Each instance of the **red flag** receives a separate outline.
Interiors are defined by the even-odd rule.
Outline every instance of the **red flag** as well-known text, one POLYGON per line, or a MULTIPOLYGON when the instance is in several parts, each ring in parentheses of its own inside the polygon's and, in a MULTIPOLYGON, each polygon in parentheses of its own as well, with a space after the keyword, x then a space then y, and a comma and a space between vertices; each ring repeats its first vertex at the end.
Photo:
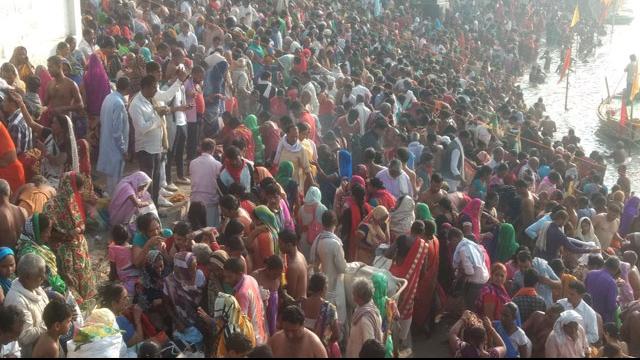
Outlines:
POLYGON ((628 116, 626 102, 626 98, 625 100, 623 96, 621 111, 620 112, 620 118, 619 123, 621 128, 626 126, 626 124, 628 120, 628 116))
POLYGON ((566 75, 569 70, 571 63, 571 47, 566 50, 566 54, 564 60, 563 66, 560 74, 560 78, 558 83, 562 82, 562 81, 566 75))

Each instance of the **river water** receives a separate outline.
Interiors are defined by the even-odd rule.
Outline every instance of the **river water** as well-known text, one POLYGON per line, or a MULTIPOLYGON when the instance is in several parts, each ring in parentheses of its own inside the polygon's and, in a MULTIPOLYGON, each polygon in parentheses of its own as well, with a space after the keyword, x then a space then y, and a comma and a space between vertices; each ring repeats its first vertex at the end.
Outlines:
MULTIPOLYGON (((587 155, 595 149, 606 155, 613 150, 616 140, 601 134, 597 111, 598 105, 607 95, 605 77, 608 78, 611 94, 622 92, 625 86, 624 69, 629 61, 629 55, 634 53, 640 56, 640 0, 625 1, 624 7, 632 9, 635 17, 631 25, 616 25, 612 31, 611 25, 607 25, 607 37, 600 37, 603 45, 595 49, 595 54, 585 59, 577 59, 573 66, 573 71, 570 76, 568 111, 564 108, 566 82, 558 83, 559 75, 553 73, 548 75, 547 82, 537 87, 530 86, 528 79, 528 71, 521 83, 526 103, 530 106, 541 96, 544 100, 548 115, 556 122, 558 130, 556 136, 559 140, 571 128, 575 129, 576 135, 581 138, 581 143, 587 155)), ((632 190, 640 193, 640 148, 629 148, 631 158, 628 164, 628 175, 632 182, 632 190)), ((609 187, 617 181, 617 172, 611 161, 609 160, 605 183, 609 187)), ((555 70, 561 60, 559 49, 551 52, 553 59, 551 71, 555 70)), ((634 119, 640 116, 640 106, 634 110, 634 119)))

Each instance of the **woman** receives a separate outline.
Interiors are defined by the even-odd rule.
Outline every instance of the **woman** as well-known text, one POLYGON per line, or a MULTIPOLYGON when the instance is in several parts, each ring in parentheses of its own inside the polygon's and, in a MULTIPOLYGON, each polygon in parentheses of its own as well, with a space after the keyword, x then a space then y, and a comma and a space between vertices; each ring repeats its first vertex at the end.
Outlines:
POLYGON ((341 228, 341 238, 345 240, 345 253, 347 261, 355 261, 358 245, 357 232, 358 234, 358 227, 364 218, 368 216, 372 210, 372 208, 365 200, 365 189, 357 181, 357 177, 354 176, 351 185, 351 196, 345 200, 346 207, 340 216, 341 228))
POLYGON ((74 172, 70 172, 63 175, 56 196, 46 204, 44 213, 53 221, 53 239, 61 244, 58 248, 57 255, 62 266, 61 273, 63 277, 79 303, 93 298, 96 294, 95 279, 92 268, 85 234, 86 217, 84 200, 82 197, 81 190, 84 184, 84 180, 74 172))
POLYGON ((471 312, 467 310, 463 314, 461 318, 453 326, 449 332, 449 346, 456 358, 503 358, 506 354, 506 347, 504 342, 493 326, 491 321, 486 317, 481 321, 471 312), (465 340, 461 339, 463 331, 465 340))
POLYGON ((252 261, 252 269, 259 269, 264 267, 264 261, 269 257, 273 255, 279 255, 278 238, 278 227, 276 217, 272 211, 266 205, 260 205, 255 208, 253 213, 254 221, 256 228, 249 236, 247 247, 250 253, 252 261))
POLYGON ((382 244, 388 244, 390 239, 389 230, 389 213, 384 206, 378 206, 372 210, 370 214, 365 217, 358 228, 355 238, 357 245, 355 261, 371 265, 374 259, 377 248, 382 244))
MULTIPOLYGON (((112 225, 121 224, 135 224, 135 217, 144 214, 144 209, 151 207, 152 203, 151 196, 148 191, 152 181, 150 177, 142 171, 138 171, 122 179, 116 188, 109 206, 109 212, 110 222, 112 225)), ((149 212, 154 212, 151 208, 149 212)))
POLYGON ((102 62, 97 54, 92 54, 89 59, 87 70, 84 74, 83 83, 80 90, 83 95, 83 100, 86 107, 88 118, 88 127, 87 138, 94 151, 98 148, 100 132, 100 121, 99 117, 102 104, 106 96, 110 94, 111 90, 109 79, 104 66, 102 62))
POLYGON ((492 257, 493 260, 497 262, 504 263, 508 262, 513 256, 516 252, 520 246, 516 240, 516 235, 514 227, 510 224, 504 223, 500 225, 497 236, 497 240, 495 243, 495 256, 492 257))
POLYGON ((469 194, 472 198, 476 199, 476 198, 484 201, 486 197, 488 189, 488 184, 492 174, 492 169, 488 166, 482 166, 476 173, 470 187, 469 194))
POLYGON ((18 72, 19 76, 22 81, 26 81, 28 77, 34 75, 35 67, 31 63, 28 56, 27 49, 22 46, 17 46, 14 50, 9 62, 15 66, 18 72))
POLYGON ((392 336, 392 333, 394 326, 400 315, 398 311, 397 305, 393 299, 388 298, 388 281, 387 276, 380 272, 373 275, 371 280, 374 288, 373 300, 380 314, 382 322, 381 330, 383 335, 382 343, 385 348, 385 357, 389 358, 393 357, 396 352, 392 336))
POLYGON ((415 209, 415 214, 416 220, 427 221, 435 221, 435 220, 428 205, 424 203, 417 203, 415 209))
POLYGON ((480 224, 481 220, 482 212, 484 206, 484 202, 480 199, 476 198, 471 201, 462 211, 459 218, 460 228, 463 228, 462 224, 469 222, 473 225, 473 235, 476 241, 481 241, 481 228, 480 224))
POLYGON ((16 192, 25 182, 25 172, 22 163, 18 160, 15 146, 13 140, 4 124, 0 121, 0 177, 8 182, 12 192, 16 192))
POLYGON ((239 109, 241 117, 249 115, 248 110, 250 106, 251 98, 251 94, 254 89, 247 73, 247 63, 245 58, 240 58, 234 62, 232 60, 230 68, 232 82, 238 102, 239 109))
POLYGON ((12 249, 7 247, 0 247, 0 285, 1 289, 0 296, 0 303, 3 302, 5 297, 10 290, 13 279, 16 266, 16 257, 12 249))
POLYGON ((619 235, 622 237, 624 237, 630 233, 631 227, 634 221, 640 214, 640 197, 635 196, 628 200, 625 206, 620 220, 619 235))
POLYGON ((41 166, 41 175, 45 177, 51 186, 57 188, 63 173, 67 171, 74 171, 79 172, 80 168, 76 139, 71 120, 68 116, 54 116, 51 122, 51 128, 47 128, 25 118, 39 138, 43 140, 43 144, 39 147, 43 155, 41 166))
POLYGON ((521 327, 521 322, 517 305, 509 301, 503 308, 500 320, 494 321, 494 326, 496 330, 501 337, 506 347, 506 358, 530 358, 532 350, 532 343, 521 327))
POLYGON ((291 211, 295 209, 295 204, 298 204, 299 190, 299 184, 295 181, 294 177, 294 164, 290 161, 282 161, 279 165, 277 174, 275 178, 277 182, 282 188, 286 194, 288 203, 291 211))
POLYGON ((195 255, 190 252, 179 252, 175 254, 173 264, 173 273, 164 280, 165 293, 169 302, 165 304, 174 321, 174 324, 177 328, 194 326, 198 318, 197 311, 202 298, 202 289, 206 281, 202 272, 197 269, 197 261, 195 255))
POLYGON ((258 120, 256 116, 251 114, 245 118, 244 123, 247 128, 252 131, 255 148, 254 160, 256 164, 265 164, 265 146, 262 140, 260 132, 260 128, 258 125, 258 120))
POLYGON ((167 315, 164 305, 164 279, 171 273, 171 269, 167 266, 164 256, 157 250, 152 250, 148 252, 145 260, 145 264, 142 270, 139 284, 136 288, 136 294, 134 298, 134 303, 141 307, 146 314, 149 315, 156 328, 164 328, 164 319, 167 315))
POLYGON ((506 266, 501 263, 494 263, 491 268, 491 276, 489 282, 483 286, 476 301, 476 313, 480 316, 486 316, 493 321, 501 319, 502 312, 504 305, 510 302, 511 298, 505 288, 507 272, 506 266))
POLYGON ((317 163, 318 158, 318 154, 317 149, 315 144, 310 137, 310 126, 303 122, 297 124, 298 129, 299 133, 299 140, 302 147, 306 154, 306 157, 311 164, 310 167, 312 176, 315 178, 317 175, 317 167, 313 164, 317 163))
POLYGON ((13 64, 9 63, 5 63, 0 66, 0 77, 11 87, 18 91, 21 95, 26 93, 26 86, 25 82, 20 79, 17 68, 13 64))
POLYGON ((585 358, 589 353, 589 343, 586 337, 585 331, 582 325, 583 319, 580 314, 573 310, 569 310, 563 312, 556 321, 552 331, 547 339, 545 346, 545 358, 585 358))
POLYGON ((368 201, 371 206, 383 206, 387 209, 394 209, 397 205, 395 197, 388 191, 385 188, 381 180, 377 178, 372 178, 369 180, 368 191, 368 201))
POLYGON ((314 186, 310 187, 305 196, 303 205, 300 208, 298 212, 298 230, 300 234, 300 239, 299 246, 301 251, 305 256, 305 258, 310 259, 310 253, 311 247, 317 236, 322 230, 322 216, 327 209, 322 203, 321 193, 318 187, 314 186))
POLYGON ((411 231, 411 227, 415 220, 415 202, 410 196, 403 196, 398 200, 398 204, 397 206, 390 215, 390 235, 392 243, 398 237, 402 235, 408 235, 411 231))
POLYGON ((301 307, 305 315, 305 327, 315 333, 323 343, 330 358, 341 358, 340 348, 337 343, 340 338, 340 326, 338 322, 338 317, 335 305, 325 299, 327 288, 327 277, 321 273, 317 273, 312 275, 309 281, 307 297, 302 300, 301 307))
POLYGON ((341 184, 341 179, 343 179, 345 184, 347 179, 345 177, 341 177, 337 159, 336 158, 336 153, 330 149, 328 145, 324 144, 317 147, 318 155, 317 178, 318 186, 321 192, 325 204, 328 208, 333 209, 338 214, 341 212, 334 209, 336 194, 341 184))
POLYGON ((17 254, 19 258, 31 253, 38 255, 45 261, 47 267, 46 272, 47 279, 46 280, 47 285, 60 294, 66 294, 67 287, 64 281, 59 275, 56 255, 51 249, 48 244, 50 241, 52 229, 52 222, 48 216, 38 213, 34 213, 32 217, 27 222, 23 233, 18 241, 17 248, 17 254))

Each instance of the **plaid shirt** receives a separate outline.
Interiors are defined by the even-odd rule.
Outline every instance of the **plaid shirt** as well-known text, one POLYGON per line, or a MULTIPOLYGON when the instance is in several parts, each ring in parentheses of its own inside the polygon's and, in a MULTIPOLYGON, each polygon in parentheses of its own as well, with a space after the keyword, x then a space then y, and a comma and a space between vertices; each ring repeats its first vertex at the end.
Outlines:
POLYGON ((17 156, 27 151, 32 149, 33 145, 32 138, 32 132, 24 119, 22 114, 20 110, 16 110, 7 120, 7 128, 13 141, 15 145, 17 156))
POLYGON ((511 301, 517 305, 520 313, 522 323, 526 322, 530 315, 537 311, 546 312, 546 304, 543 298, 538 295, 534 296, 516 296, 511 301))

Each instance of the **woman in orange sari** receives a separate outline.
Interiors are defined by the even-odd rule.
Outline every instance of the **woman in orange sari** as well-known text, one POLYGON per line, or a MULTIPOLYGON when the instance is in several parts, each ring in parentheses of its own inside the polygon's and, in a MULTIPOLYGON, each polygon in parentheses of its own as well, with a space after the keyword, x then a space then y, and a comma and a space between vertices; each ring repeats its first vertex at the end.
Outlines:
POLYGON ((0 178, 5 179, 9 184, 12 192, 17 191, 25 182, 25 178, 24 169, 22 163, 18 160, 15 145, 9 133, 4 124, 0 122, 0 178))
POLYGON ((428 334, 434 322, 437 309, 434 309, 434 303, 436 299, 436 290, 439 297, 443 292, 438 283, 438 276, 440 264, 440 245, 438 237, 435 235, 436 229, 435 222, 428 220, 418 219, 424 221, 425 227, 424 238, 428 248, 426 257, 426 266, 424 273, 419 282, 418 289, 420 289, 416 294, 412 324, 417 329, 425 329, 428 334))

